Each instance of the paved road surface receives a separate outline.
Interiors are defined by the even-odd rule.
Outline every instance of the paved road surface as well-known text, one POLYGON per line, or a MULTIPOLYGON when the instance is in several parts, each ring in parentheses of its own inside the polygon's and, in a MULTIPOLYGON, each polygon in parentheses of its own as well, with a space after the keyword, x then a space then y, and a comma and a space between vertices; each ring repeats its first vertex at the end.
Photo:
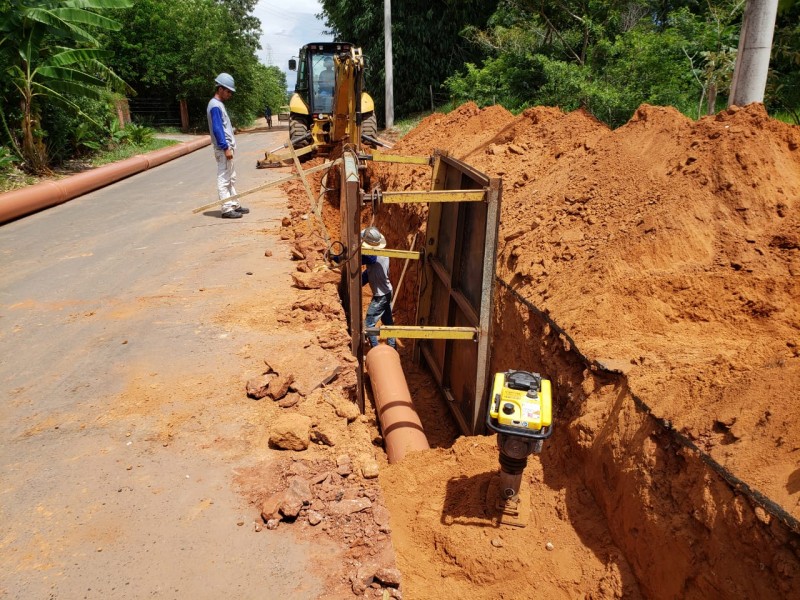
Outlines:
MULTIPOLYGON (((254 510, 236 490, 236 480, 248 468, 248 445, 242 437, 246 407, 242 385, 256 359, 246 350, 262 343, 267 334, 236 325, 236 301, 257 297, 293 270, 277 236, 286 202, 278 192, 260 193, 249 199, 252 213, 240 220, 221 220, 217 209, 195 216, 190 210, 215 198, 215 166, 209 147, 59 206, 0 227, 0 392, 0 598, 40 599, 51 598, 315 598, 323 586, 312 574, 313 549, 291 537, 291 529, 256 534, 253 529, 254 510), (265 249, 275 249, 273 260, 264 258, 265 249)), ((255 161, 287 135, 284 128, 238 136, 239 192, 285 173, 255 170, 255 161)))

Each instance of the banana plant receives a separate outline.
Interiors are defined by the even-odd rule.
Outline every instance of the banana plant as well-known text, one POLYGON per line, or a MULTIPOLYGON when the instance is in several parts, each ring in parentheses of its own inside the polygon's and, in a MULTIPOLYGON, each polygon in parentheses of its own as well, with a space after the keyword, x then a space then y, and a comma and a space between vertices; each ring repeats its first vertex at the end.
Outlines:
POLYGON ((39 104, 44 101, 55 103, 75 111, 88 119, 78 103, 80 98, 105 98, 110 89, 129 90, 128 86, 103 63, 112 55, 100 47, 100 42, 91 34, 94 29, 115 31, 120 29, 120 23, 95 11, 132 7, 132 0, 22 0, 10 3, 0 3, 0 65, 5 65, 4 77, 9 81, 18 95, 21 117, 20 122, 21 140, 11 140, 29 171, 39 174, 48 172, 48 157, 41 130, 39 104))

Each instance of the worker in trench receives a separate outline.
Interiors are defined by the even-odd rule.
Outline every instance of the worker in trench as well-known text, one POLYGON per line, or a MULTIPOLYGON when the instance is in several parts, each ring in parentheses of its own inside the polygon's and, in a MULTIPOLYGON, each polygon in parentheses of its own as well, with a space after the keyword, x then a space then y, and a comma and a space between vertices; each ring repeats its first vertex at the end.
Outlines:
MULTIPOLYGON (((389 276, 389 258, 384 256, 362 255, 362 264, 366 267, 362 274, 362 286, 369 283, 372 293, 372 298, 366 312, 365 322, 366 328, 373 327, 380 321, 387 326, 393 325, 392 308, 392 299, 393 289, 389 276)), ((361 230, 362 247, 370 249, 382 249, 386 247, 386 239, 376 227, 371 226, 361 230)), ((377 346, 379 342, 378 337, 370 334, 369 339, 371 347, 377 346)), ((389 338, 386 343, 396 350, 396 338, 389 338)))

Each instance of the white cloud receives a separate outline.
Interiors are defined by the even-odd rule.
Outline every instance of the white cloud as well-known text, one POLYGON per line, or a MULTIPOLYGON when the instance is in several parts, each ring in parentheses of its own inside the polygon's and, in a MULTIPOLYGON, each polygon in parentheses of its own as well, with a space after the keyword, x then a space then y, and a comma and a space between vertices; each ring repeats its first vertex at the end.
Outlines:
POLYGON ((322 10, 318 0, 295 0, 280 2, 276 0, 259 0, 253 12, 254 16, 260 19, 262 32, 260 58, 265 64, 278 66, 287 76, 287 85, 290 90, 294 89, 297 74, 288 70, 288 60, 296 56, 301 46, 312 42, 332 40, 332 36, 322 34, 325 29, 324 21, 315 18, 322 10))

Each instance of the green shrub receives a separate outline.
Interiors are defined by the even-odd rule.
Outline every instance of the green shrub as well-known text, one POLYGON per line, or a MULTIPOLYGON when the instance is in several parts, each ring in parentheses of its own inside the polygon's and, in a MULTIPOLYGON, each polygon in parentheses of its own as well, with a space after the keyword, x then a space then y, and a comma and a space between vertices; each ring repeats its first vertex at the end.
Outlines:
POLYGON ((0 146, 0 173, 5 173, 11 170, 15 163, 19 162, 19 158, 12 153, 6 148, 4 146, 0 146))
POLYGON ((137 146, 143 146, 148 144, 153 139, 155 132, 152 128, 131 123, 126 126, 127 136, 126 141, 137 146))

